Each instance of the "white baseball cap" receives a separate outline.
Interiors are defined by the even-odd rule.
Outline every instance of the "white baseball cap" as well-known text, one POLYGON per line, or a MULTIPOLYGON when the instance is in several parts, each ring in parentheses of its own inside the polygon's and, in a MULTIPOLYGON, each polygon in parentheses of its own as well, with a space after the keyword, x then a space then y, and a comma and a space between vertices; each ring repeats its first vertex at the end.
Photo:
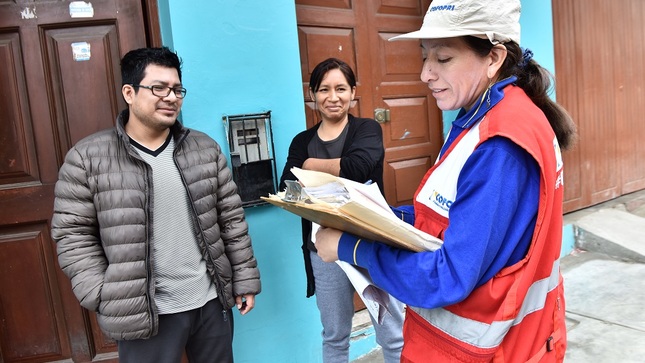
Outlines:
POLYGON ((471 35, 489 39, 493 44, 504 43, 510 41, 520 44, 520 25, 519 21, 521 9, 520 0, 433 0, 424 18, 423 24, 419 30, 390 38, 389 40, 410 39, 426 39, 447 38, 471 35))

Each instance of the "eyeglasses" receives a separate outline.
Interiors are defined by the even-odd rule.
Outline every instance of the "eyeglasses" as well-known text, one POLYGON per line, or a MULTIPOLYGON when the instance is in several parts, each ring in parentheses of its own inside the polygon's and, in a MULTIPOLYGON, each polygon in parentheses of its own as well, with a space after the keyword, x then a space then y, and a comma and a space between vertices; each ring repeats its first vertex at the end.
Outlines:
POLYGON ((177 98, 181 99, 185 97, 187 92, 186 88, 180 87, 170 87, 158 85, 148 86, 137 84, 130 84, 134 87, 138 87, 145 88, 151 90, 152 94, 158 97, 168 97, 171 91, 174 93, 177 98))

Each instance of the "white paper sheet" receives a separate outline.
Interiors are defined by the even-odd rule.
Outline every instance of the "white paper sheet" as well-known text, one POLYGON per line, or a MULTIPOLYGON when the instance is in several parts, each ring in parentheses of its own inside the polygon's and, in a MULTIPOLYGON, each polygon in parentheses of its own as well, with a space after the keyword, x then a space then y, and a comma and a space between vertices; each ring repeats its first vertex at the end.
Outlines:
MULTIPOLYGON (((336 262, 343 270, 352 284, 368 310, 370 314, 378 324, 382 324, 385 314, 390 314, 389 299, 388 293, 373 284, 370 276, 364 269, 358 268, 344 261, 337 260, 336 262)), ((315 236, 320 226, 316 223, 312 223, 312 240, 315 245, 315 236)))

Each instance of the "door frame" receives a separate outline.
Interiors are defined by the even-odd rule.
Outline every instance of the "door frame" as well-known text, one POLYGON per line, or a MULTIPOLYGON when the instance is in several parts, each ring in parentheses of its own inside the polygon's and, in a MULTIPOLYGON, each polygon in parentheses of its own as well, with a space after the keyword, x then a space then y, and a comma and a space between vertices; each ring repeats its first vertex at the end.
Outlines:
POLYGON ((159 13, 158 0, 142 0, 142 4, 145 22, 144 27, 146 30, 146 36, 147 42, 149 47, 162 47, 162 42, 161 29, 159 17, 159 13))

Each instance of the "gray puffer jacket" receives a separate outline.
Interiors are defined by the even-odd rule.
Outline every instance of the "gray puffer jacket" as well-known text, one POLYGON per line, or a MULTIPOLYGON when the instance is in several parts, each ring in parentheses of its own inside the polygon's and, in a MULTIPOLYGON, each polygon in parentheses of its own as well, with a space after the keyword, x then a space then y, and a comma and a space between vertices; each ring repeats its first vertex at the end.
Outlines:
MULTIPOLYGON (((116 128, 102 131, 81 140, 68 152, 55 187, 55 199, 52 223, 52 236, 57 244, 58 260, 63 271, 71 280, 73 291, 83 307, 96 312, 100 327, 110 337, 117 340, 139 339, 157 335, 158 317, 154 300, 154 273, 152 269, 150 236, 154 219, 152 208, 154 202, 151 169, 139 156, 130 143, 124 128, 129 114, 126 109, 118 116, 116 128)), ((174 158, 187 189, 195 221, 197 238, 210 275, 217 288, 218 297, 227 310, 235 304, 234 297, 246 294, 257 294, 261 291, 260 278, 240 198, 230 170, 218 144, 206 134, 185 128, 177 121, 171 129, 175 143, 174 158)))

